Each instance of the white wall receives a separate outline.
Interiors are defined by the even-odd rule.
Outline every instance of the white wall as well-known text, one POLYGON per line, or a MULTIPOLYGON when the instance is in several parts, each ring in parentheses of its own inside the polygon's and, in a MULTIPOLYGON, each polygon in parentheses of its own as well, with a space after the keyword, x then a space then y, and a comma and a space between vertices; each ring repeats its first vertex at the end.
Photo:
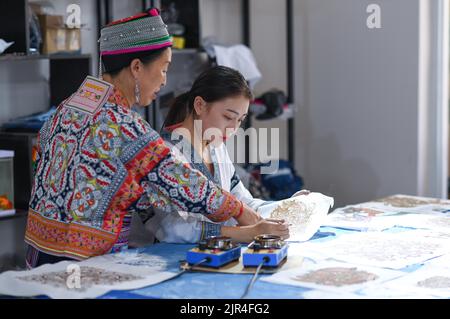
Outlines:
POLYGON ((221 0, 199 0, 200 12, 200 18, 201 36, 202 38, 212 36, 218 40, 222 45, 230 45, 242 43, 242 7, 241 0, 229 0, 225 1, 221 0))
MULTIPOLYGON (((257 83, 254 89, 255 96, 257 96, 273 88, 280 89, 287 93, 287 66, 286 23, 286 1, 258 0, 250 0, 250 45, 262 75, 261 81, 257 83)), ((280 144, 271 146, 268 142, 267 147, 279 147, 279 158, 288 159, 287 130, 287 121, 278 119, 259 121, 252 117, 252 126, 256 128, 279 128, 280 144)), ((263 154, 269 154, 267 152, 263 150, 263 154)))
MULTIPOLYGON (((419 155, 425 144, 436 144, 436 138, 428 138, 424 133, 430 129, 424 126, 423 107, 432 108, 436 105, 424 105, 418 86, 424 82, 419 75, 419 67, 430 62, 420 53, 419 31, 424 31, 426 21, 419 19, 420 0, 379 0, 375 1, 359 0, 298 0, 294 2, 295 20, 294 26, 295 48, 296 100, 300 108, 296 118, 296 165, 305 178, 307 188, 334 196, 336 201, 336 207, 398 193, 442 196, 437 193, 425 193, 423 185, 419 186, 421 167, 431 160, 419 155), (381 5, 382 29, 368 29, 366 25, 366 6, 372 2, 381 5)), ((435 153, 435 147, 431 146, 428 150, 435 153)), ((435 93, 431 90, 423 94, 435 93)))
POLYGON ((45 110, 49 108, 49 96, 48 75, 49 61, 37 60, 27 60, 10 62, 0 61, 0 125, 14 118, 27 115, 45 110))

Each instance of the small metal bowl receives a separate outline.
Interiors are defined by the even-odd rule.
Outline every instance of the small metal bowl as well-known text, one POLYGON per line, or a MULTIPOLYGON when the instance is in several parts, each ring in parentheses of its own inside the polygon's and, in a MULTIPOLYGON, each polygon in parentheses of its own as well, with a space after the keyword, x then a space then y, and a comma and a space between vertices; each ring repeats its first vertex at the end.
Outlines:
POLYGON ((285 243, 281 238, 280 236, 268 234, 263 234, 255 237, 254 236, 254 240, 249 246, 249 248, 252 248, 256 250, 261 249, 278 249, 282 248, 285 244, 285 243))
POLYGON ((228 250, 233 248, 237 246, 232 241, 230 237, 222 236, 211 236, 200 242, 199 243, 199 247, 201 250, 210 249, 228 250))

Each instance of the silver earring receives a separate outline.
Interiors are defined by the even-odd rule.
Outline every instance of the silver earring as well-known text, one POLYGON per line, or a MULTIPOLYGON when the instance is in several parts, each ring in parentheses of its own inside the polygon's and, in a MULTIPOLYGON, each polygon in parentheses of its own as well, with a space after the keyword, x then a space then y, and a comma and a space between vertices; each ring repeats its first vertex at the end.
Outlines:
POLYGON ((135 104, 140 105, 140 90, 137 79, 135 81, 135 104))

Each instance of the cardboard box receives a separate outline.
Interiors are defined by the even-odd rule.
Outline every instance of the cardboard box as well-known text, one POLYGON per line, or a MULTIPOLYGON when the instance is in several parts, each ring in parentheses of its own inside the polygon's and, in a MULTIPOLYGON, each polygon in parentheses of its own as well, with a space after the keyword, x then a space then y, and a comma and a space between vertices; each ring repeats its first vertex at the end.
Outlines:
POLYGON ((81 30, 78 28, 68 28, 64 26, 63 20, 63 16, 39 15, 39 18, 43 40, 43 44, 41 52, 44 54, 60 53, 65 52, 72 53, 77 52, 81 52, 81 30))
POLYGON ((47 15, 39 14, 38 17, 42 31, 48 28, 64 28, 63 16, 61 15, 47 15))
POLYGON ((43 8, 41 4, 40 3, 36 3, 30 2, 29 1, 28 6, 31 8, 32 12, 36 14, 37 15, 45 13, 43 12, 43 8))
POLYGON ((60 28, 52 28, 46 30, 43 36, 44 41, 42 49, 42 54, 47 54, 67 52, 72 53, 81 51, 81 34, 80 29, 60 28))

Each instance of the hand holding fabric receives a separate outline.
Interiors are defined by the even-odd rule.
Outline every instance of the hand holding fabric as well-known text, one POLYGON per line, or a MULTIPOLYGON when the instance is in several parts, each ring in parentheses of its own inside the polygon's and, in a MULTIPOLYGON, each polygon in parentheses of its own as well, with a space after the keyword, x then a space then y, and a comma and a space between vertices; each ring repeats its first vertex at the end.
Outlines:
POLYGON ((230 237, 235 241, 243 243, 247 243, 252 242, 257 235, 268 234, 280 236, 284 240, 289 238, 289 226, 285 220, 277 219, 262 219, 255 224, 246 226, 240 226, 236 227, 232 226, 221 226, 221 236, 225 236, 230 237))
POLYGON ((302 190, 301 190, 297 192, 293 195, 290 197, 294 197, 303 195, 307 195, 311 193, 309 190, 304 189, 302 190))

